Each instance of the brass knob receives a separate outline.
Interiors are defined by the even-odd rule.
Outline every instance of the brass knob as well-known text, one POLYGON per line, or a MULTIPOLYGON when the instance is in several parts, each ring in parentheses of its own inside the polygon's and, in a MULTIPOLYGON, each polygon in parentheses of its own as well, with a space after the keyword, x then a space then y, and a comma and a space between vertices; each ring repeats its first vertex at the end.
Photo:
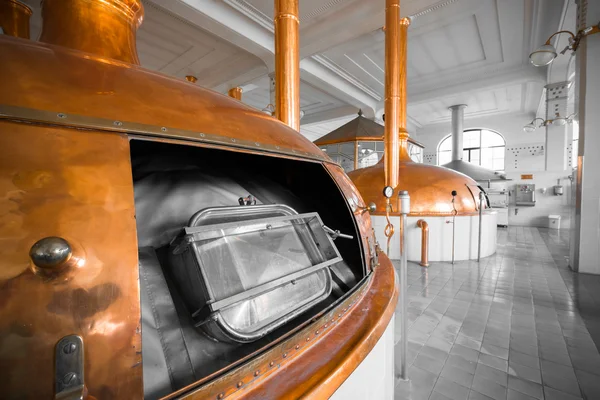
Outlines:
POLYGON ((367 206, 360 208, 361 212, 361 214, 364 214, 365 212, 374 213, 376 210, 376 204, 373 202, 372 202, 367 205, 367 206))
POLYGON ((72 254, 72 249, 69 243, 65 239, 58 237, 46 237, 36 242, 31 248, 29 254, 34 264, 38 267, 44 269, 52 269, 61 266, 71 258, 72 254))

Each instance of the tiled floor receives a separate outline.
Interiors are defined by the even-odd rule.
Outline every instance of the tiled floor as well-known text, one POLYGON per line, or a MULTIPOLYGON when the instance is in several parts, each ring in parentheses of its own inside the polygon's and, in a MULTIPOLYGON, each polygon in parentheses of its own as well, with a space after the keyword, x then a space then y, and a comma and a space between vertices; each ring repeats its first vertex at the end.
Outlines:
MULTIPOLYGON (((600 332, 600 279, 594 276, 573 274, 566 266, 565 258, 568 254, 568 238, 565 233, 534 228, 512 227, 499 230, 498 253, 480 262, 435 263, 426 269, 409 262, 408 279, 409 304, 408 308, 409 328, 408 381, 396 380, 395 399, 463 400, 468 399, 548 399, 600 399, 600 355, 588 329, 595 335, 600 332)), ((396 342, 400 339, 400 314, 396 319, 396 342)), ((399 372, 400 347, 396 344, 396 367, 399 372)))

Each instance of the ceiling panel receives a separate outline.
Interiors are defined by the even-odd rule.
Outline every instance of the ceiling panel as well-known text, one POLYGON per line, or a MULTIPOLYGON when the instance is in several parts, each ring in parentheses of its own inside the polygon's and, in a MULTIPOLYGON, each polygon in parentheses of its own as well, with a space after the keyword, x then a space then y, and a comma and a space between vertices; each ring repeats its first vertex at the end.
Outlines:
MULTIPOLYGON (((299 17, 301 25, 309 24, 312 20, 325 14, 334 12, 350 3, 354 2, 356 0, 301 0, 299 3, 299 17)), ((249 5, 262 14, 266 19, 272 19, 274 14, 274 0, 226 0, 237 3, 249 5)))
MULTIPOLYGON (((345 103, 333 97, 305 82, 301 82, 300 87, 300 107, 303 112, 308 115, 318 112, 322 112, 338 108, 345 106, 345 103)), ((270 96, 268 78, 264 77, 256 81, 243 92, 242 99, 243 102, 251 106, 260 110, 264 109, 270 102, 270 96)))
POLYGON ((321 137, 338 128, 349 122, 357 117, 357 115, 350 115, 345 117, 339 118, 322 123, 310 124, 301 126, 300 131, 303 135, 313 142, 321 137))
POLYGON ((511 112, 522 112, 525 106, 523 97, 524 87, 528 84, 517 84, 504 87, 459 94, 429 101, 417 104, 409 104, 408 109, 409 116, 422 125, 445 122, 449 122, 452 118, 448 107, 458 104, 466 104, 465 114, 465 118, 472 118, 495 114, 499 114, 511 112))

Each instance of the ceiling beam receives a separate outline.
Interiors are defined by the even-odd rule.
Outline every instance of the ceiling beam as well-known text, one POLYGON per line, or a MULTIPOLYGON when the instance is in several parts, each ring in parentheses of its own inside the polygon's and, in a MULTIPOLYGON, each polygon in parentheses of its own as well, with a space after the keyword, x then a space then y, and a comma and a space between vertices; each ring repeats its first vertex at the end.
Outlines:
POLYGON ((474 92, 497 87, 504 87, 520 83, 535 82, 545 84, 546 80, 544 71, 538 68, 534 68, 528 65, 522 65, 509 70, 491 71, 484 71, 474 76, 468 76, 459 82, 440 88, 422 91, 413 90, 409 87, 408 95, 409 105, 422 103, 444 97, 455 97, 465 93, 474 92))
MULTIPOLYGON (((239 7, 230 7, 231 0, 151 0, 157 5, 203 29, 259 57, 266 64, 268 73, 274 70, 274 40, 272 31, 262 22, 248 12, 241 12, 239 7)), ((362 108, 365 114, 374 114, 374 107, 378 99, 374 98, 356 83, 341 77, 325 66, 310 58, 305 58, 300 64, 302 79, 330 95, 358 108, 362 108)), ((230 86, 229 82, 224 84, 230 86)))

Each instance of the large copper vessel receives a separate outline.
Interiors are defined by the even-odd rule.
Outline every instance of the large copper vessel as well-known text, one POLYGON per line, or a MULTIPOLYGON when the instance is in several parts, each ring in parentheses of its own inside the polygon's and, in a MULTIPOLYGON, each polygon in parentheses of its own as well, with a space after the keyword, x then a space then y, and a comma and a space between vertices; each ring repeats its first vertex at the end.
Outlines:
POLYGON ((141 305, 139 254, 141 214, 134 185, 144 172, 138 168, 145 155, 154 168, 161 162, 162 151, 191 155, 192 161, 212 160, 215 174, 251 172, 275 179, 328 220, 341 226, 353 239, 339 239, 339 249, 355 281, 339 297, 285 329, 259 341, 250 348, 241 345, 209 374, 177 383, 165 398, 326 398, 333 394, 369 353, 383 333, 393 315, 398 293, 392 263, 377 248, 364 200, 340 167, 328 160, 321 150, 285 124, 229 97, 139 67, 134 34, 144 15, 141 0, 46 0, 42 3, 43 27, 40 43, 0 35, 0 280, 0 382, 4 398, 49 398, 69 395, 92 399, 136 399, 144 397, 143 320, 146 310, 141 305))

